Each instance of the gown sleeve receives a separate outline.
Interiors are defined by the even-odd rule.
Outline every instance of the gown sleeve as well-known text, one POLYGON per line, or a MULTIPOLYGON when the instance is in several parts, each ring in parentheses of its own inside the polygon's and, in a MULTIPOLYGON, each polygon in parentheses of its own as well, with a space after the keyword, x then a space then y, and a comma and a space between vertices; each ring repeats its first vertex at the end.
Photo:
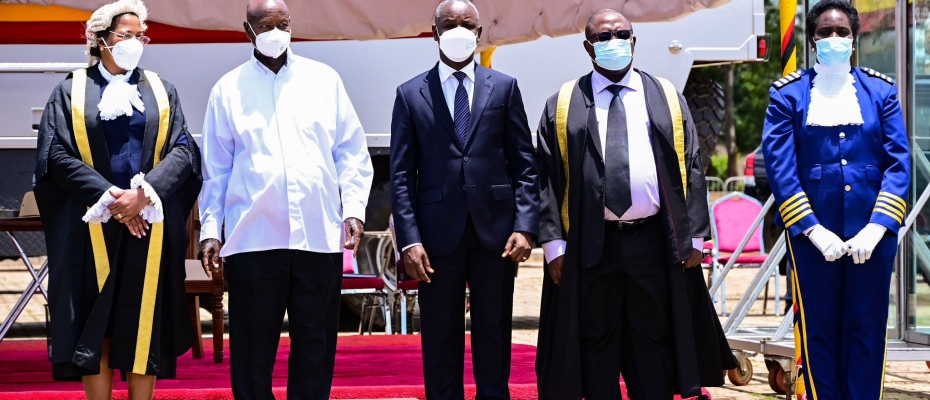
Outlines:
POLYGON ((69 153, 65 146, 71 140, 58 139, 58 135, 65 135, 69 139, 71 135, 66 125, 61 124, 68 116, 63 111, 62 104, 57 100, 62 91, 59 85, 46 106, 39 126, 38 141, 40 151, 38 155, 35 179, 37 183, 43 180, 51 180, 69 194, 76 197, 84 206, 93 207, 114 186, 95 170, 78 158, 69 153))
MULTIPOLYGON (((710 238, 710 226, 709 211, 703 162, 700 152, 700 145, 691 113, 688 106, 681 107, 685 131, 686 153, 685 157, 687 168, 688 178, 686 205, 688 212, 690 225, 692 232, 692 246, 700 251, 703 247, 703 241, 710 238)), ((679 95, 679 104, 688 105, 683 96, 679 95)))

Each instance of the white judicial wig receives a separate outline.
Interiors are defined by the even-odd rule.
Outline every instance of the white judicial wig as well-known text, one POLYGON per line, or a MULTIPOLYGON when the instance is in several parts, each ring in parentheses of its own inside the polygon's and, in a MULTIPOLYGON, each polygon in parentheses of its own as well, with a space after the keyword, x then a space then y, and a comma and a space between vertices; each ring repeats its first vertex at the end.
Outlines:
MULTIPOLYGON (((97 46, 96 39, 96 32, 103 31, 109 28, 114 17, 126 13, 132 13, 138 16, 143 30, 147 29, 145 22, 148 17, 148 10, 142 0, 120 0, 104 5, 94 11, 90 19, 86 22, 85 37, 87 45, 88 65, 92 65, 98 62, 98 58, 90 55, 90 49, 97 46)), ((86 2, 89 3, 98 3, 96 2, 86 2)))

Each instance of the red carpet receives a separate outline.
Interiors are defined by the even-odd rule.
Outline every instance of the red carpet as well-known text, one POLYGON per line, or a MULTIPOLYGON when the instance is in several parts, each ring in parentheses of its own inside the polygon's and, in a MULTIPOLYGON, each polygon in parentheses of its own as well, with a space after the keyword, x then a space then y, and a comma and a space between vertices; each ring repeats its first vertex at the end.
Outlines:
MULTIPOLYGON (((419 335, 395 336, 339 336, 334 380, 331 399, 411 398, 424 399, 422 361, 421 363, 419 335)), ((0 342, 0 400, 52 400, 83 399, 82 385, 78 383, 52 381, 44 341, 8 341, 0 342)), ((159 380, 156 386, 155 399, 231 399, 228 357, 223 364, 212 364, 212 341, 206 340, 205 345, 205 359, 194 360, 189 353, 179 358, 177 379, 159 380)), ((536 348, 528 345, 512 345, 511 395, 514 400, 537 398, 534 367, 536 348)), ((275 396, 279 399, 286 399, 286 388, 289 338, 282 337, 274 377, 275 396)), ((466 398, 474 398, 475 390, 469 346, 465 369, 466 398)), ((116 381, 114 399, 126 399, 126 382, 116 381)))

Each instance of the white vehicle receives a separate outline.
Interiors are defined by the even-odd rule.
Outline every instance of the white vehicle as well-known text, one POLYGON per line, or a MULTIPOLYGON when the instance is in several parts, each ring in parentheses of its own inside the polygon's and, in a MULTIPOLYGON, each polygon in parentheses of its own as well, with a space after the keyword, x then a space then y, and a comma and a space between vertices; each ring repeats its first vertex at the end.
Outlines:
MULTIPOLYGON (((38 122, 52 88, 71 70, 87 65, 81 36, 88 12, 51 7, 13 5, 0 4, 0 24, 14 23, 19 36, 0 38, 0 56, 0 208, 17 209, 24 192, 31 190, 38 122)), ((669 22, 633 23, 637 42, 633 66, 671 80, 686 96, 702 137, 702 147, 710 151, 715 145, 723 115, 723 89, 701 76, 697 67, 730 63, 762 61, 768 57, 769 39, 765 32, 764 0, 737 0, 669 22)), ((389 137, 391 116, 396 86, 434 65, 438 60, 437 45, 429 34, 414 38, 364 41, 307 41, 291 43, 294 53, 329 64, 339 72, 366 131, 376 172, 366 217, 367 230, 385 230, 390 213, 389 172, 389 137)), ((152 43, 146 47, 140 66, 157 72, 177 87, 190 133, 199 138, 209 90, 220 77, 247 59, 252 47, 242 32, 187 30, 149 22, 152 43)), ((592 64, 583 49, 583 33, 556 38, 544 37, 534 41, 500 46, 493 53, 493 68, 518 78, 533 132, 546 99, 558 90, 561 84, 589 72, 592 64)), ((37 234, 35 240, 26 240, 29 254, 42 254, 45 245, 37 234)), ((15 254, 1 243, 0 256, 15 254)), ((481 20, 487 26, 493 21, 481 20)))

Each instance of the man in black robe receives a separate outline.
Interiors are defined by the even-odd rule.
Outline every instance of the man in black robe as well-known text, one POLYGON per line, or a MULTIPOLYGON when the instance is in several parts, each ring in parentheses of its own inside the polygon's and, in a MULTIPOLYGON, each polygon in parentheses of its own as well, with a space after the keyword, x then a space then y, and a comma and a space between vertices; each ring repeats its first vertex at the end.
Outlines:
POLYGON ((540 237, 549 266, 545 272, 536 365, 540 399, 620 399, 618 380, 622 371, 631 399, 671 399, 675 392, 687 397, 700 395, 702 386, 722 386, 722 370, 736 367, 699 269, 702 243, 709 235, 709 220, 703 169, 693 122, 686 103, 670 84, 631 67, 635 39, 630 22, 617 10, 607 9, 596 12, 587 23, 585 49, 594 62, 594 71, 567 85, 547 102, 538 131, 538 164, 541 188, 540 237))
POLYGON ((101 359, 108 352, 110 368, 141 375, 174 378, 177 358, 191 348, 193 333, 186 309, 184 261, 188 244, 186 222, 201 186, 199 150, 188 132, 175 88, 155 74, 138 69, 131 71, 130 83, 136 84, 146 112, 142 115, 138 110, 121 122, 132 129, 134 116, 143 115, 140 167, 145 183, 158 195, 163 213, 163 223, 148 222, 151 228, 137 238, 115 215, 108 222, 88 224, 82 220, 90 207, 98 206, 107 193, 114 193, 113 188, 130 189, 114 168, 118 155, 108 147, 107 123, 119 124, 121 120, 101 121, 98 105, 107 82, 98 65, 70 75, 55 88, 47 104, 39 127, 38 150, 34 190, 44 226, 48 252, 53 375, 56 380, 76 380, 101 373, 101 359), (83 104, 72 104, 72 87, 83 87, 83 104), (95 248, 94 229, 101 231, 105 252, 95 248), (109 338, 110 350, 104 349, 104 338, 109 338), (73 116, 72 110, 83 110, 83 115, 73 116), (75 129, 82 121, 85 130, 75 129), (75 75, 83 82, 75 83, 75 75))

